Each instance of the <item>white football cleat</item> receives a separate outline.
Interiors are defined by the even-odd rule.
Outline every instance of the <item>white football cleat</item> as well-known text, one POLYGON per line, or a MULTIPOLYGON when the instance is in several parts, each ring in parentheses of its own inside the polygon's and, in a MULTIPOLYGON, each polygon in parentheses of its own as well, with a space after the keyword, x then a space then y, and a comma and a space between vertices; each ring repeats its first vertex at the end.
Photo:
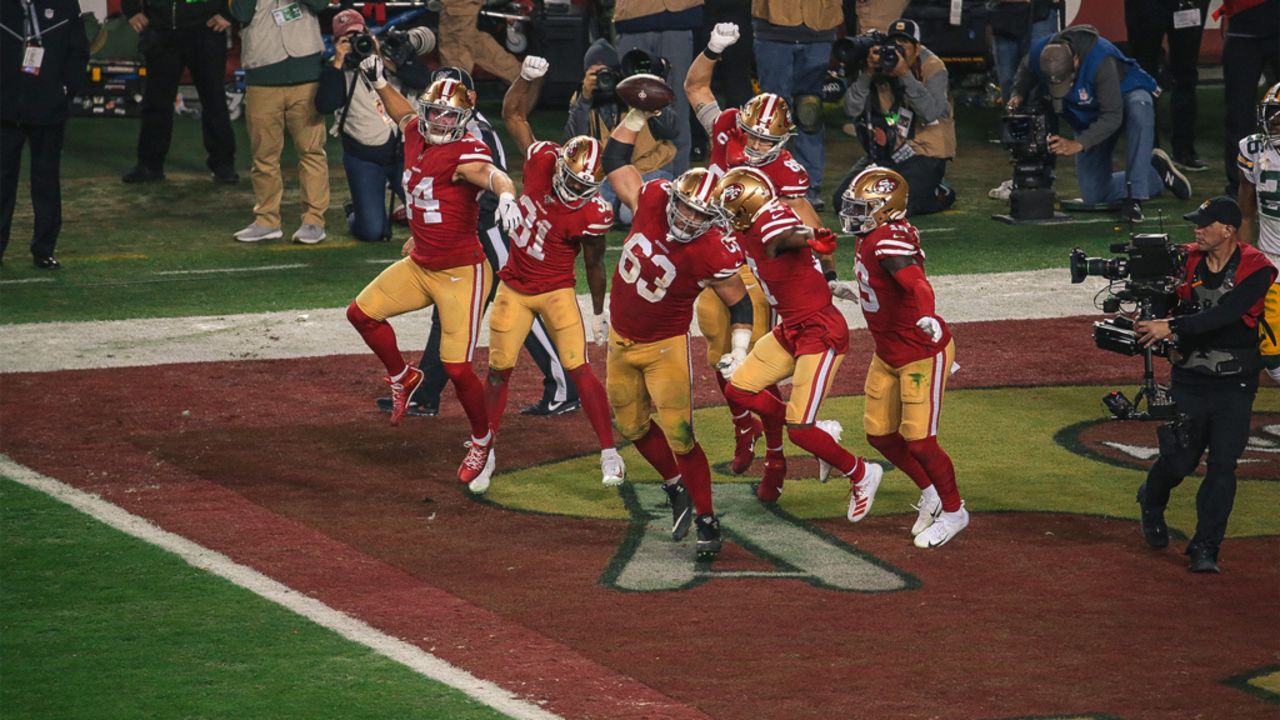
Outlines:
POLYGON ((496 464, 496 451, 491 449, 488 454, 488 458, 484 467, 480 474, 468 484, 468 489, 475 494, 483 494, 489 489, 491 480, 496 464))
POLYGON ((865 518, 870 511, 884 472, 882 466, 864 461, 865 468, 863 480, 850 485, 850 499, 847 517, 850 522, 856 523, 865 518))
MULTIPOLYGON (((822 420, 815 423, 816 427, 830 435, 836 443, 839 443, 843 432, 843 428, 840 422, 833 420, 822 420)), ((832 467, 829 463, 819 458, 819 474, 818 478, 821 483, 826 483, 829 479, 832 467)))
POLYGON ((935 522, 942 510, 941 500, 934 486, 931 485, 923 490, 918 504, 911 506, 918 511, 918 516, 912 528, 912 535, 917 536, 935 522))
POLYGON ((931 526, 915 537, 914 542, 915 546, 921 548, 934 548, 945 544, 968 525, 969 515, 962 502, 961 508, 955 512, 942 512, 931 526))
POLYGON ((602 484, 608 487, 615 487, 620 485, 625 481, 626 472, 625 463, 615 448, 608 448, 601 451, 602 484))

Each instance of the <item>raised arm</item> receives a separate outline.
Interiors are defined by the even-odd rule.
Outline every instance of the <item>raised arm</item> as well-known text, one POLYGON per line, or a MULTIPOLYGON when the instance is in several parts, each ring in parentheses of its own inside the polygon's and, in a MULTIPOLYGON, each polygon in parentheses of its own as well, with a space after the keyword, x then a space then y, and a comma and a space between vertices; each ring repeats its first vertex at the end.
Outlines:
POLYGON ((607 178, 619 199, 634 212, 637 208, 639 192, 643 184, 643 177, 631 161, 635 142, 639 132, 647 122, 648 114, 639 110, 631 109, 613 130, 607 143, 603 155, 603 163, 607 174, 607 178))
POLYGON ((537 140, 528 121, 528 113, 536 101, 549 65, 544 58, 530 55, 524 59, 519 77, 513 82, 504 97, 502 108, 502 118, 521 155, 537 140))
POLYGON ((366 58, 360 63, 359 68, 361 73, 378 95, 382 102, 387 115, 403 129, 403 121, 406 117, 416 115, 414 108, 396 89, 389 84, 386 78, 384 64, 380 56, 375 54, 366 58))
POLYGON ((739 27, 734 23, 720 23, 714 26, 706 49, 697 56, 691 65, 684 81, 684 89, 691 108, 707 133, 711 134, 715 120, 721 110, 711 89, 711 81, 715 65, 724 50, 735 43, 739 37, 739 27))

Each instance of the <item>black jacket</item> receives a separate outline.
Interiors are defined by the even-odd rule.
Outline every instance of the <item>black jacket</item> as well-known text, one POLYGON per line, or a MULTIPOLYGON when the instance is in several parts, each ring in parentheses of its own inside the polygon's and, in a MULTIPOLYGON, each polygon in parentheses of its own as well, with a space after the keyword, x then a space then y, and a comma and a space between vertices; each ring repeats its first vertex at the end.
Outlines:
POLYGON ((234 22, 227 3, 221 0, 196 0, 192 3, 185 0, 122 0, 121 9, 126 18, 144 12, 152 27, 158 30, 178 29, 205 25, 214 15, 221 15, 230 22, 234 22))
POLYGON ((55 125, 65 122, 68 116, 70 100, 78 93, 84 82, 89 54, 89 45, 77 0, 32 0, 32 4, 40 29, 44 57, 39 76, 23 73, 22 65, 27 44, 10 34, 27 35, 27 10, 22 0, 0 0, 0 56, 0 120, 35 125, 55 125))

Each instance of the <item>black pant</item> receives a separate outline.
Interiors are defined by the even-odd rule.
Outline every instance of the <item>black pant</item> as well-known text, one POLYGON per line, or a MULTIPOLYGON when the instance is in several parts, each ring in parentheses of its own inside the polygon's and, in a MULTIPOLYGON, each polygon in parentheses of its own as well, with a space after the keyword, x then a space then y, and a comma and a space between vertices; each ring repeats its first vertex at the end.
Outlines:
MULTIPOLYGON (((562 365, 541 318, 535 318, 530 333, 525 339, 524 346, 544 376, 543 402, 560 401, 578 401, 578 391, 562 365)), ((440 395, 448 381, 440 356, 441 333, 438 310, 433 308, 432 325, 419 366, 425 375, 423 381, 411 400, 423 405, 438 407, 440 395)), ((486 228, 483 222, 479 232, 482 247, 495 277, 494 284, 485 302, 486 309, 495 296, 498 281, 495 275, 506 260, 508 246, 500 228, 486 228), (498 244, 503 246, 499 251, 498 244)), ((482 214, 490 211, 482 207, 482 214)))
MULTIPOLYGON (((947 209, 954 203, 956 193, 942 185, 946 166, 946 159, 916 155, 901 163, 880 163, 880 167, 887 167, 900 173, 907 182, 909 190, 907 216, 917 216, 940 212, 947 209)), ((865 156, 857 162, 837 187, 832 202, 832 207, 838 212, 842 205, 842 196, 857 175, 872 163, 870 156, 865 156)))
POLYGON ((1223 47, 1222 57, 1226 110, 1224 141, 1224 164, 1228 180, 1226 194, 1236 197, 1238 188, 1237 164, 1238 144, 1241 139, 1256 131, 1256 109, 1259 91, 1258 83, 1266 66, 1270 64, 1274 73, 1280 75, 1280 38, 1273 36, 1263 38, 1241 37, 1228 34, 1223 47))
MULTIPOLYGON (((1200 10, 1200 26, 1174 29, 1172 11, 1181 7, 1178 3, 1167 0, 1125 0, 1125 19, 1129 45, 1134 59, 1164 87, 1171 87, 1172 129, 1171 148, 1176 159, 1194 156, 1194 131, 1197 111, 1196 92, 1198 81, 1197 64, 1209 0, 1195 0, 1194 6, 1200 10), (1161 76, 1162 41, 1168 35, 1169 55, 1167 83, 1161 76)), ((1159 145, 1158 128, 1155 145, 1159 145)))
MULTIPOLYGON (((739 107, 755 95, 752 85, 752 65, 754 60, 753 35, 750 4, 735 0, 707 0, 704 10, 704 32, 707 36, 716 23, 733 22, 739 26, 740 39, 723 52, 721 61, 716 64, 713 75, 713 89, 725 98, 726 108, 739 107)), ((700 52, 705 43, 705 37, 701 46, 695 45, 695 52, 700 52)))
POLYGON ((1256 390, 1244 390, 1231 386, 1189 386, 1174 381, 1171 392, 1179 411, 1188 415, 1185 447, 1172 446, 1162 438, 1160 456, 1149 472, 1145 486, 1144 505, 1163 508, 1168 503, 1171 490, 1197 469, 1206 449, 1209 453, 1206 473, 1196 496, 1197 528, 1188 548, 1202 546, 1215 553, 1224 537, 1236 490, 1235 466, 1249 439, 1251 413, 1256 390))
POLYGON ((65 133, 65 122, 52 125, 28 125, 2 121, 0 125, 0 258, 4 254, 9 241, 21 169, 21 160, 24 143, 29 143, 31 156, 30 191, 34 215, 34 228, 30 248, 33 258, 53 257, 62 222, 60 179, 60 159, 65 133))
POLYGON ((138 165, 157 171, 162 171, 171 141, 175 98, 184 68, 188 68, 200 100, 204 147, 207 153, 207 164, 210 169, 233 169, 235 144, 225 95, 226 34, 201 26, 173 30, 156 30, 146 54, 147 75, 141 109, 141 125, 138 146, 138 165))

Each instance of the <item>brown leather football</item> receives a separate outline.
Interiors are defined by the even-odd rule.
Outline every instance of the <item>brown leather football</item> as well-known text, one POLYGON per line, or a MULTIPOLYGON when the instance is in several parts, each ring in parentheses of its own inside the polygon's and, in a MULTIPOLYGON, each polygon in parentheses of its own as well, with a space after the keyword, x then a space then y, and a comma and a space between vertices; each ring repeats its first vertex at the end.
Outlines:
POLYGON ((655 75, 647 74, 637 74, 626 78, 617 85, 616 91, 619 97, 630 107, 647 112, 652 112, 660 110, 671 104, 674 99, 674 91, 663 79, 655 75))

